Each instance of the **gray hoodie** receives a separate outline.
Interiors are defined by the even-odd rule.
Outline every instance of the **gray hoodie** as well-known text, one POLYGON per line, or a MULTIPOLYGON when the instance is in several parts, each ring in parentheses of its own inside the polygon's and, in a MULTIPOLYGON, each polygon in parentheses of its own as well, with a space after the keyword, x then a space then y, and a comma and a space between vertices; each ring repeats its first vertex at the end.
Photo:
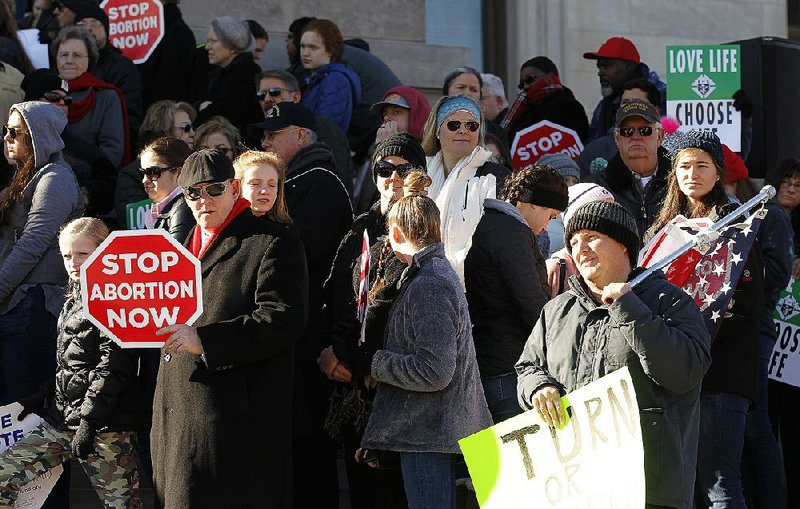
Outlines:
POLYGON ((32 139, 36 172, 23 191, 22 199, 8 211, 0 227, 0 314, 4 314, 17 305, 31 286, 41 285, 45 294, 45 306, 54 316, 58 315, 63 304, 64 288, 67 278, 58 247, 58 232, 62 225, 82 214, 83 202, 77 181, 71 169, 64 161, 61 152, 64 147, 61 134, 67 122, 64 112, 52 104, 40 102, 24 102, 12 106, 11 111, 17 110, 23 118, 32 139))

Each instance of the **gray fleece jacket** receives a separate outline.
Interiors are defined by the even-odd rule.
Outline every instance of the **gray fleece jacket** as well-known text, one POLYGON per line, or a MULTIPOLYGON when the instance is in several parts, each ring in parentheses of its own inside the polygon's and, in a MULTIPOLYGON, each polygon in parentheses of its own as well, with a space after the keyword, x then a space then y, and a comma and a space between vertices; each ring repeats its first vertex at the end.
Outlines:
POLYGON ((362 441, 364 448, 403 452, 459 453, 458 440, 492 425, 479 376, 466 298, 457 275, 445 257, 443 243, 430 245, 416 254, 400 280, 400 291, 390 311, 384 334, 384 349, 375 352, 371 366, 371 374, 378 384, 372 411, 362 441))
POLYGON ((7 211, 0 227, 0 314, 4 314, 15 307, 32 285, 41 285, 45 294, 45 306, 54 316, 58 316, 63 304, 64 290, 67 278, 58 247, 58 232, 63 224, 82 215, 83 202, 77 181, 71 169, 64 161, 61 152, 64 147, 61 134, 68 120, 62 110, 52 104, 40 102, 24 102, 12 106, 11 111, 17 110, 23 118, 31 135, 34 154, 35 173, 23 191, 22 199, 7 211))

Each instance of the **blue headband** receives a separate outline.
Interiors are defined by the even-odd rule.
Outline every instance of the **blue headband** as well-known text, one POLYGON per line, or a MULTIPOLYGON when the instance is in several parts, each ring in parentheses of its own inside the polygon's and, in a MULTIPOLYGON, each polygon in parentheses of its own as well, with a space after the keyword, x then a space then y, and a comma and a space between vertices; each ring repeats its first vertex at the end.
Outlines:
POLYGON ((479 123, 481 119, 481 114, 479 106, 470 98, 465 96, 449 96, 449 98, 442 103, 437 113, 437 131, 448 117, 457 110, 464 110, 472 114, 479 123))

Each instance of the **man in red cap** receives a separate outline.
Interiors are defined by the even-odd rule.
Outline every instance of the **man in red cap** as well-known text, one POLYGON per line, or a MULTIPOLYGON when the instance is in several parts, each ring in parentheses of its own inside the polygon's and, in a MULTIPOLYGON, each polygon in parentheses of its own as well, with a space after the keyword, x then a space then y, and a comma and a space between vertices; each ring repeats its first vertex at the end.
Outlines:
POLYGON ((644 78, 657 86, 662 98, 661 110, 666 112, 666 83, 662 82, 657 74, 649 69, 647 65, 641 62, 639 53, 632 41, 622 37, 611 37, 597 51, 584 53, 583 58, 597 61, 598 74, 603 98, 598 104, 594 111, 588 133, 588 142, 608 133, 614 126, 616 113, 619 106, 624 84, 628 81, 637 78, 644 78))

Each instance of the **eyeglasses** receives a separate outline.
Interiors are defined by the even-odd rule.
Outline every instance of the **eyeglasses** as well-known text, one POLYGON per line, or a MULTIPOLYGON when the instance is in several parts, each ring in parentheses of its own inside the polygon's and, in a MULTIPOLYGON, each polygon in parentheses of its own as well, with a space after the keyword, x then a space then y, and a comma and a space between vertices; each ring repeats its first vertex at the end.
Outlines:
POLYGON ((796 189, 800 189, 800 181, 783 180, 785 181, 781 182, 780 187, 783 187, 787 189, 793 188, 796 189))
POLYGON ((269 142, 271 143, 278 134, 290 128, 287 128, 289 127, 273 131, 264 131, 261 138, 262 142, 264 141, 269 142))
POLYGON ((4 139, 7 135, 12 141, 16 139, 19 134, 28 134, 27 132, 15 127, 11 127, 5 124, 2 128, 2 135, 4 139))
POLYGON ((476 121, 467 121, 463 122, 458 120, 452 120, 445 123, 449 131, 456 132, 461 128, 462 124, 471 132, 476 132, 480 127, 480 123, 476 121))
POLYGON ((545 74, 530 74, 518 83, 518 88, 521 90, 526 88, 532 84, 536 81, 545 76, 545 74))
POLYGON ((380 178, 390 178, 395 171, 403 180, 413 171, 419 168, 410 163, 403 163, 395 165, 387 161, 379 161, 374 165, 373 170, 380 178))
POLYGON ((289 90, 284 88, 277 87, 273 87, 265 90, 259 90, 256 95, 257 99, 260 101, 264 101, 267 97, 268 94, 271 97, 279 97, 283 91, 289 92, 289 90))
POLYGON ((143 168, 139 168, 139 172, 151 180, 155 180, 159 179, 163 172, 178 170, 179 166, 163 168, 156 166, 151 167, 143 168))
POLYGON ((174 129, 177 129, 187 133, 191 132, 193 129, 193 125, 190 123, 184 123, 177 126, 173 126, 174 129))
POLYGON ((62 95, 56 92, 45 92, 42 97, 46 101, 52 103, 57 103, 62 102, 66 106, 70 106, 73 101, 72 97, 68 95, 62 95))
POLYGON ((616 132, 622 137, 632 137, 637 130, 639 135, 643 137, 648 137, 652 135, 655 129, 651 126, 641 126, 637 128, 630 127, 626 127, 616 128, 616 132))
POLYGON ((217 198, 223 195, 230 181, 218 182, 207 185, 203 187, 193 186, 188 186, 184 191, 185 198, 191 201, 199 200, 203 194, 208 198, 217 198))

